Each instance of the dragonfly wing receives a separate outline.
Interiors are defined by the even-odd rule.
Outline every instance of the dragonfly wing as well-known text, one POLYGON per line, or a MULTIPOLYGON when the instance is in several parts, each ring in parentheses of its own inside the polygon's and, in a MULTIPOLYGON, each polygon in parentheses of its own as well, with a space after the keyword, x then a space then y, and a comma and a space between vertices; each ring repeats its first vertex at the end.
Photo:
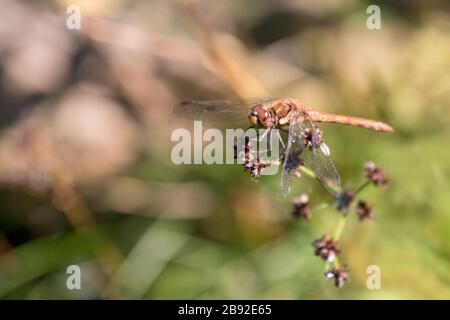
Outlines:
POLYGON ((213 124, 218 124, 236 127, 248 127, 249 124, 247 118, 249 111, 254 105, 269 103, 278 100, 275 98, 252 98, 250 99, 222 100, 197 100, 185 101, 180 103, 174 107, 174 114, 177 116, 193 120, 201 120, 213 124))
POLYGON ((281 179, 281 187, 283 195, 286 197, 291 190, 293 179, 298 171, 302 162, 301 156, 303 152, 304 148, 304 144, 303 139, 301 135, 303 127, 300 117, 300 113, 294 113, 291 118, 289 128, 288 141, 285 149, 283 166, 282 170, 281 179))
MULTIPOLYGON (((330 193, 337 197, 341 191, 341 184, 340 177, 332 161, 328 147, 323 143, 321 145, 314 148, 313 149, 311 157, 311 163, 310 167, 314 172, 319 180, 330 193)), ((313 136, 317 131, 313 126, 313 136)), ((314 136, 312 140, 316 140, 314 136)))

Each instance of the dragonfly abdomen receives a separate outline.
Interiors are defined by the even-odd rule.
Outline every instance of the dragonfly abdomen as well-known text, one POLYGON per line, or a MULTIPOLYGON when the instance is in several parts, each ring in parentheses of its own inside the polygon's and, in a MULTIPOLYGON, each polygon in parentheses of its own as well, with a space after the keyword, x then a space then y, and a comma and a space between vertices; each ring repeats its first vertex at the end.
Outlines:
POLYGON ((381 132, 393 132, 394 130, 393 128, 385 123, 378 121, 357 117, 340 115, 325 113, 313 110, 307 110, 308 115, 312 121, 319 122, 324 122, 333 123, 344 124, 366 128, 381 132))

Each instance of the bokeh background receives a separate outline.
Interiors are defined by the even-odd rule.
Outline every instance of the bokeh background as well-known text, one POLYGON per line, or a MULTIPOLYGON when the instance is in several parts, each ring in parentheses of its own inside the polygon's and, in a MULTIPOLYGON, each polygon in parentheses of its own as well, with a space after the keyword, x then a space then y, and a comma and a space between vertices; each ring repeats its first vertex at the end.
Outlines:
POLYGON ((123 0, 99 1, 79 0, 13 1, 2 0, 0 4, 0 297, 4 299, 131 299, 239 299, 243 298, 270 299, 450 299, 450 131, 450 14, 448 1, 391 0, 380 3, 352 0, 300 1, 288 0, 275 1, 123 0), (381 119, 396 128, 395 134, 381 134, 362 129, 335 125, 321 126, 345 187, 355 187, 363 181, 362 166, 369 159, 389 170, 392 183, 386 188, 369 188, 361 195, 375 207, 375 220, 361 222, 352 214, 341 239, 342 261, 350 267, 352 282, 338 290, 323 275, 324 263, 312 253, 311 240, 334 229, 339 214, 334 209, 314 210, 310 222, 291 217, 292 199, 302 192, 309 192, 313 205, 330 201, 330 195, 315 181, 303 176, 287 199, 281 196, 278 176, 264 176, 259 183, 253 183, 240 165, 208 165, 175 166, 170 159, 172 129, 183 127, 192 129, 192 122, 173 117, 172 108, 179 101, 189 99, 221 99, 262 96, 295 97, 305 104, 324 111, 381 119), (82 291, 66 289, 66 267, 77 263, 82 270, 82 291), (372 3, 381 7, 382 27, 379 31, 366 29, 367 8, 372 3), (65 25, 69 4, 81 7, 81 30, 68 30, 65 25), (367 267, 374 264, 381 268, 381 290, 366 289, 367 267))

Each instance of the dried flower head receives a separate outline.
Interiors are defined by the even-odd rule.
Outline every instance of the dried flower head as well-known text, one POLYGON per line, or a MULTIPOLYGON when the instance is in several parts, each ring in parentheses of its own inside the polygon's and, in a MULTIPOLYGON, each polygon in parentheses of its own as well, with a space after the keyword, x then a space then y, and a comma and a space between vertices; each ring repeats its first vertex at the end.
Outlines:
POLYGON ((304 142, 304 146, 310 150, 316 149, 316 148, 320 147, 323 143, 323 135, 322 131, 318 128, 316 127, 312 127, 314 128, 305 128, 301 133, 302 138, 303 136, 304 142))
POLYGON ((301 170, 300 172, 301 167, 305 164, 303 160, 300 156, 300 152, 296 151, 298 152, 292 152, 287 155, 287 161, 284 161, 286 155, 283 155, 281 161, 286 167, 287 171, 293 171, 293 173, 296 177, 300 177, 301 175, 301 170))
POLYGON ((265 163, 261 161, 259 157, 257 157, 255 161, 252 161, 244 163, 244 170, 250 170, 252 180, 254 181, 258 181, 260 177, 262 171, 266 168, 266 164, 265 163))
POLYGON ((358 202, 356 208, 356 212, 358 216, 360 221, 364 220, 365 219, 370 219, 372 220, 374 216, 373 211, 373 207, 368 205, 366 201, 361 200, 359 201, 358 202))
POLYGON ((349 272, 348 268, 345 266, 338 268, 334 268, 330 271, 326 272, 325 275, 328 279, 334 279, 335 283, 336 288, 342 288, 345 282, 348 282, 350 279, 348 274, 349 272))
POLYGON ((372 162, 367 162, 364 166, 364 175, 375 185, 386 185, 389 181, 389 176, 386 170, 380 167, 378 167, 372 162))
POLYGON ((313 241, 312 245, 315 249, 315 254, 325 260, 329 261, 333 261, 336 256, 341 252, 340 248, 338 246, 337 242, 332 239, 331 236, 324 234, 322 237, 313 241))
POLYGON ((292 215, 296 217, 303 218, 307 220, 309 220, 311 216, 311 213, 309 209, 309 197, 307 194, 303 194, 293 200, 293 208, 292 215))
POLYGON ((239 158, 245 165, 253 159, 253 156, 251 152, 251 144, 249 136, 245 136, 243 150, 238 150, 238 144, 236 136, 234 139, 234 143, 233 147, 234 151, 234 159, 238 159, 239 158))
POLYGON ((356 194, 355 193, 354 191, 350 190, 344 190, 337 198, 337 209, 340 211, 347 211, 354 199, 356 194))

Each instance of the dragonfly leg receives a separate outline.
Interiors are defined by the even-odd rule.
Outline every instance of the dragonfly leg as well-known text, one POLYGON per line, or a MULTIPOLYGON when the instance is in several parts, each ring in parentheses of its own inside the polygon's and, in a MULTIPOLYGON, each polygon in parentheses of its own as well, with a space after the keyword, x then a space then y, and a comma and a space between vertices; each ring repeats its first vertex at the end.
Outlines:
POLYGON ((259 139, 260 143, 270 131, 270 129, 266 129, 260 137, 259 139))
POLYGON ((258 140, 260 144, 264 138, 265 138, 267 134, 268 136, 268 140, 269 138, 268 145, 268 150, 271 150, 271 140, 270 142, 271 134, 271 129, 269 128, 267 128, 259 138, 258 140))
POLYGON ((283 153, 284 153, 285 147, 285 145, 281 136, 278 130, 277 132, 277 138, 278 138, 280 143, 281 143, 283 153))
MULTIPOLYGON (((249 136, 249 142, 255 142, 259 141, 257 137, 251 138, 249 136)), ((256 130, 255 126, 250 126, 244 130, 247 132, 249 129, 254 129, 256 130)))

